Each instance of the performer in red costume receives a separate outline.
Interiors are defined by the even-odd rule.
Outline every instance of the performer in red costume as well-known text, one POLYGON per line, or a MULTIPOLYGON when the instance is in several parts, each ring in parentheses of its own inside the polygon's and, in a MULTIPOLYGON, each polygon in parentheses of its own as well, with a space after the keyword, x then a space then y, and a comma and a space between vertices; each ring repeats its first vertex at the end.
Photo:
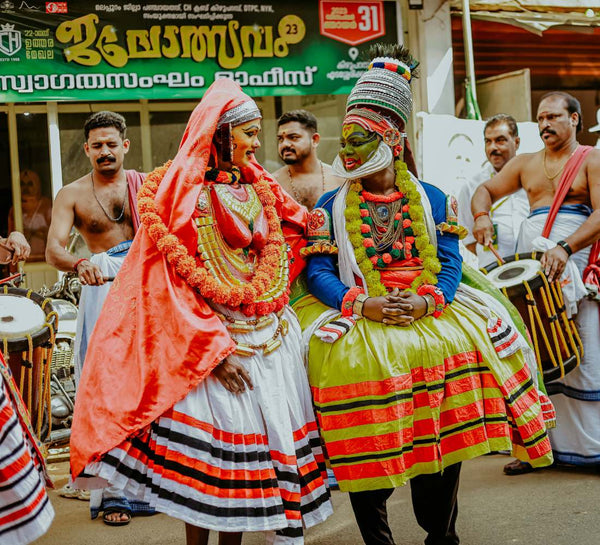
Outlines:
POLYGON ((142 225, 103 308, 89 346, 77 398, 71 445, 72 472, 79 486, 96 487, 110 483, 151 504, 156 509, 186 522, 187 545, 206 545, 210 530, 220 530, 220 544, 240 544, 243 531, 269 531, 269 543, 303 543, 303 528, 323 521, 331 512, 323 459, 300 349, 301 334, 297 318, 288 306, 288 244, 296 248, 304 233, 306 210, 294 202, 255 160, 261 116, 255 103, 231 80, 219 80, 211 86, 190 119, 175 159, 149 175, 137 198, 142 225))

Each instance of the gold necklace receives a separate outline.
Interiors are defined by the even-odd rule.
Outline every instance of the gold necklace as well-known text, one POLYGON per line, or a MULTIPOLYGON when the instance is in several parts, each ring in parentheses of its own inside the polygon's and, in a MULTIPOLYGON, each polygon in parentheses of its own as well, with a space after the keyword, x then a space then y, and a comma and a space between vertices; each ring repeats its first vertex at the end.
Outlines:
POLYGON ((245 190, 248 196, 247 201, 243 202, 230 192, 226 184, 214 184, 213 189, 217 194, 226 207, 233 211, 248 223, 255 221, 262 208, 260 201, 251 184, 246 184, 242 186, 245 190))
POLYGON ((551 175, 548 172, 546 165, 546 147, 544 147, 543 154, 543 167, 544 173, 547 179, 551 181, 559 175, 563 170, 567 163, 571 158, 577 149, 578 147, 578 143, 577 145, 571 154, 566 159, 560 167, 555 174, 551 175))
MULTIPOLYGON (((300 196, 297 191, 295 185, 294 187, 293 179, 289 165, 288 166, 287 171, 291 188, 295 199, 298 203, 303 204, 300 196)), ((322 161, 319 161, 321 173, 322 181, 322 190, 321 195, 325 193, 325 185, 324 170, 322 161)))
POLYGON ((94 184, 93 171, 91 171, 90 175, 92 186, 93 195, 96 201, 106 216, 109 220, 115 223, 119 223, 122 219, 124 215, 125 209, 126 200, 128 195, 128 183, 125 184, 125 192, 123 200, 120 214, 114 219, 107 211, 102 203, 101 203, 96 194, 94 184))

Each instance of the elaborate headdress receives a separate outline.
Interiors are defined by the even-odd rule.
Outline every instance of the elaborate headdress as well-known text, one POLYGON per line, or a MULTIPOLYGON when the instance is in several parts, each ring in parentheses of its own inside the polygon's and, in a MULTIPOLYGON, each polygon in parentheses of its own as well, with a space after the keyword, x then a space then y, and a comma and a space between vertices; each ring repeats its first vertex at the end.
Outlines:
POLYGON ((218 121, 217 126, 219 128, 226 124, 229 124, 233 127, 255 119, 262 118, 261 112, 253 99, 250 99, 223 113, 218 121))
POLYGON ((401 46, 392 46, 378 45, 370 51, 376 56, 369 65, 368 69, 359 79, 350 94, 347 101, 347 112, 358 107, 364 107, 378 111, 387 116, 391 116, 393 120, 401 119, 404 124, 408 122, 412 109, 412 92, 410 88, 410 82, 413 77, 413 72, 418 64, 406 49, 401 46))
MULTIPOLYGON (((369 170, 374 172, 373 168, 387 166, 393 157, 399 157, 403 150, 403 139, 407 138, 403 130, 412 112, 412 92, 410 86, 412 79, 417 77, 417 62, 405 47, 397 45, 379 44, 371 48, 370 52, 373 58, 366 72, 358 79, 347 100, 344 124, 355 123, 370 131, 375 132, 382 137, 382 141, 373 158, 369 170)), ((409 169, 416 174, 416 170, 412 153, 407 144, 404 159, 409 169)), ((340 160, 335 166, 344 170, 340 160)), ((352 172, 353 176, 360 176, 361 173, 352 172)), ((336 173, 343 175, 337 167, 336 173)))

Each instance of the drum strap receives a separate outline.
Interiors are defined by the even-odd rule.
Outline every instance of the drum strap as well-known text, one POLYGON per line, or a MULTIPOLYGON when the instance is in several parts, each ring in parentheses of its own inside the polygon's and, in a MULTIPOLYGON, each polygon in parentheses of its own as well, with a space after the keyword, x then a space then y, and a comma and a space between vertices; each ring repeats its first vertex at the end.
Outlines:
POLYGON ((542 232, 543 237, 548 238, 550 234, 555 219, 566 197, 587 154, 594 148, 591 146, 580 145, 573 154, 566 164, 557 190, 542 232))
MULTIPOLYGON (((566 197, 585 158, 590 151, 595 148, 591 146, 585 146, 581 145, 576 150, 565 166, 559 185, 542 232, 542 236, 548 238, 557 214, 566 197)), ((588 265, 584 271, 583 276, 584 283, 600 286, 600 265, 599 261, 600 253, 600 241, 596 241, 592 246, 589 258, 588 265)))

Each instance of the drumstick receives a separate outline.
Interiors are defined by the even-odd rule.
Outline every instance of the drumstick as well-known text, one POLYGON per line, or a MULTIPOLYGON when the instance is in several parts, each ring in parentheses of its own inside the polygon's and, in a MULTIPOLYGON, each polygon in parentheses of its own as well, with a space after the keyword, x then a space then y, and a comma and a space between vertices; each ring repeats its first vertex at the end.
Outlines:
POLYGON ((497 260, 500 264, 504 264, 505 262, 504 260, 493 246, 492 240, 488 242, 488 247, 489 249, 493 254, 496 258, 497 260))
POLYGON ((4 278, 0 280, 0 284, 3 284, 9 282, 18 278, 21 277, 21 273, 17 273, 5 278, 4 278))

